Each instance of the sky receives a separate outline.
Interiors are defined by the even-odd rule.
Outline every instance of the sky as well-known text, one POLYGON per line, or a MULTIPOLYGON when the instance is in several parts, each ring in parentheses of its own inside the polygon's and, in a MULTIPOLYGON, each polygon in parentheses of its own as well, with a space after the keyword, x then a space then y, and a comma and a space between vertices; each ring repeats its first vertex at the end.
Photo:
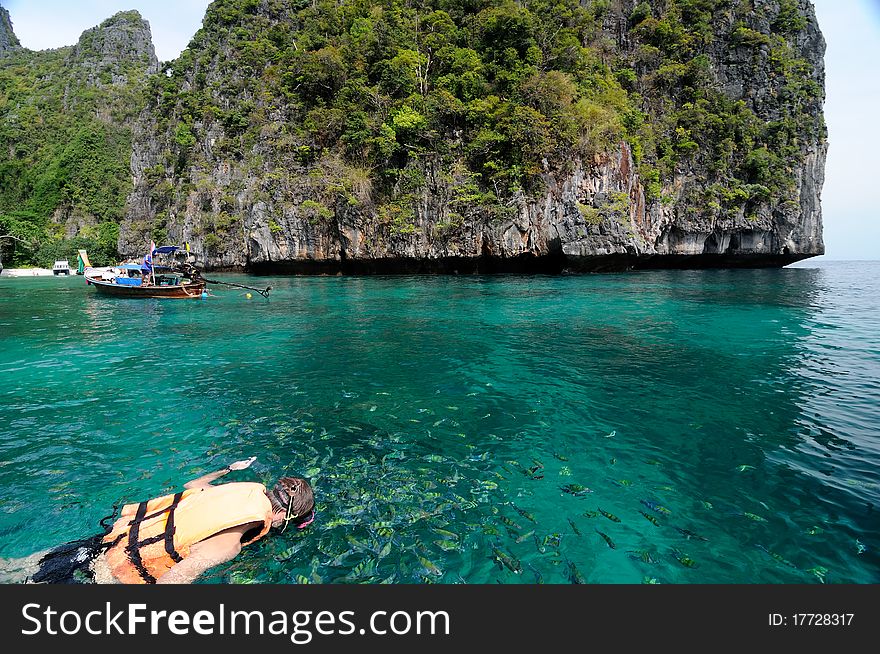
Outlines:
MULTIPOLYGON (((873 172, 880 169, 873 157, 880 153, 880 74, 876 68, 880 58, 880 0, 814 0, 818 21, 826 41, 826 94, 825 115, 829 131, 829 150, 822 199, 826 256, 819 259, 839 260, 880 259, 880 216, 872 190, 880 190, 880 177, 873 172)), ((200 26, 208 0, 17 0, 0 0, 0 4, 10 11, 15 32, 24 47, 37 50, 75 44, 82 31, 94 26, 118 11, 137 9, 150 24, 158 58, 163 62, 176 58, 200 26)))

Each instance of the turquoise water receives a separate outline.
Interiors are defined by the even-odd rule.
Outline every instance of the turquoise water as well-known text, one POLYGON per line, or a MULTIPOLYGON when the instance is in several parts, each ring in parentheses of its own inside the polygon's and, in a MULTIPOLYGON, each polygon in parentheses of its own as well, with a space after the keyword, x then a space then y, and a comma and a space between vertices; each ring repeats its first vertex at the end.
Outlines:
POLYGON ((271 482, 283 474, 308 474, 316 488, 319 516, 309 529, 261 541, 203 579, 208 582, 570 583, 880 583, 880 264, 860 262, 766 271, 669 271, 558 277, 250 277, 228 274, 224 279, 274 288, 269 300, 217 285, 208 299, 193 301, 129 300, 100 297, 79 278, 0 278, 0 557, 18 557, 94 533, 113 504, 161 495, 206 472, 251 455, 259 457, 253 467, 226 479, 271 482))

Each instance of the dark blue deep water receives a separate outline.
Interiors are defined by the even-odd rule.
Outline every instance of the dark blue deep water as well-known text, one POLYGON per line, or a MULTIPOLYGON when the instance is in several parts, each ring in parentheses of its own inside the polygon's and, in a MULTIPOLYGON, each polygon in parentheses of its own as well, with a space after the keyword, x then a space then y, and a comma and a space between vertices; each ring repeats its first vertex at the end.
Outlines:
POLYGON ((762 271, 671 271, 579 276, 298 277, 262 278, 228 275, 224 279, 274 288, 269 300, 217 285, 206 300, 124 300, 100 297, 80 278, 0 278, 0 557, 19 557, 94 533, 114 503, 138 501, 172 491, 190 479, 250 455, 258 457, 253 467, 226 479, 270 482, 284 474, 308 475, 316 489, 319 513, 316 523, 302 532, 264 539, 203 579, 208 582, 531 583, 879 583, 880 564, 880 262, 828 263, 762 271))

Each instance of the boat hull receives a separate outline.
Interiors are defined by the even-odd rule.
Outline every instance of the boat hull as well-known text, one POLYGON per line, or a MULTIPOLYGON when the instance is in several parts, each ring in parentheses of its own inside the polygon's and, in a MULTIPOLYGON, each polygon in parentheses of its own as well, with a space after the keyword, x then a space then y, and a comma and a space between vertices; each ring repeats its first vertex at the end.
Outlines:
POLYGON ((110 296, 129 298, 155 298, 188 299, 200 298, 206 287, 205 281, 194 281, 183 285, 167 286, 133 286, 121 285, 97 279, 86 277, 87 283, 95 288, 99 293, 110 296))

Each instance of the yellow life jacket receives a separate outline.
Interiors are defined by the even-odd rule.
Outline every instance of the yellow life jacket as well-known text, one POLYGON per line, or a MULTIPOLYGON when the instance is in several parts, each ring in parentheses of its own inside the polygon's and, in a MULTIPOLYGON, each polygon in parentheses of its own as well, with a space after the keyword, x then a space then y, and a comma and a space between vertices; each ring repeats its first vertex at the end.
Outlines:
POLYGON ((242 544, 246 545, 263 537, 271 527, 273 510, 262 483, 227 483, 222 485, 191 489, 123 507, 120 516, 103 539, 106 560, 114 577, 122 583, 152 584, 178 562, 187 557, 191 546, 224 530, 252 522, 263 523, 260 532, 242 544))

